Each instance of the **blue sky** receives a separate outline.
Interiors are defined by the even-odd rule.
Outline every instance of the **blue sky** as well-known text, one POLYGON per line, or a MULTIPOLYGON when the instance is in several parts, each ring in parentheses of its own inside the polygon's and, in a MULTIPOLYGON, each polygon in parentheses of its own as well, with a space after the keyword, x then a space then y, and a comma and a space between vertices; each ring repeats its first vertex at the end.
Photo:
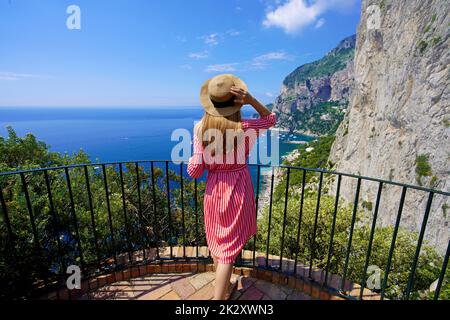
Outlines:
POLYGON ((360 14, 360 0, 191 0, 69 0, 0 0, 0 106, 190 106, 199 105, 198 95, 202 82, 218 73, 234 73, 246 81, 252 94, 265 103, 272 102, 278 94, 284 77, 300 65, 320 58, 342 39, 356 32, 360 14), (66 12, 69 5, 77 5, 81 11, 81 30, 69 30, 65 21, 71 16, 66 12))

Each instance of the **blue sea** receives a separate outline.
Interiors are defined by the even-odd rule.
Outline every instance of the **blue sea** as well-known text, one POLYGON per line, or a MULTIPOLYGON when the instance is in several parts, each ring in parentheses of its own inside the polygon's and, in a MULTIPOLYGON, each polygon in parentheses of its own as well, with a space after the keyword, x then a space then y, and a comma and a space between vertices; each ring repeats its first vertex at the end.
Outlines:
MULTIPOLYGON (((12 126, 20 137, 28 133, 33 133, 39 141, 43 141, 49 145, 51 151, 72 153, 82 149, 89 155, 93 162, 105 162, 151 160, 170 160, 172 148, 180 142, 171 140, 172 132, 176 129, 182 128, 192 132, 195 122, 201 119, 203 112, 202 107, 176 107, 122 108, 88 107, 72 108, 40 107, 1 107, 0 112, 0 136, 5 137, 7 133, 6 126, 12 126)), ((292 143, 287 143, 285 138, 280 138, 280 156, 285 155, 299 146, 292 143)), ((310 141, 311 137, 295 134, 288 138, 294 141, 310 141)), ((252 117, 255 111, 246 106, 243 110, 243 117, 252 117)))

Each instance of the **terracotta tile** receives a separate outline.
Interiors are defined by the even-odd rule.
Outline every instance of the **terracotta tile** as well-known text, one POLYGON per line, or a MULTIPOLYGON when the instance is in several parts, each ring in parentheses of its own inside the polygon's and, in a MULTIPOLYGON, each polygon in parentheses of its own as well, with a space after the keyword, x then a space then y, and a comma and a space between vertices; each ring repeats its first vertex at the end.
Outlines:
POLYGON ((277 284, 279 283, 279 273, 274 273, 272 276, 272 283, 277 284))
POLYGON ((328 292, 324 290, 323 289, 320 293, 319 298, 321 300, 328 300, 330 299, 330 295, 329 292, 328 292))
POLYGON ((114 273, 110 274, 108 274, 107 277, 107 283, 111 284, 115 282, 116 281, 114 273))
POLYGON ((139 266, 139 275, 141 276, 147 274, 147 270, 145 265, 141 265, 143 266, 139 266))
POLYGON ((182 265, 182 272, 189 272, 191 269, 190 264, 185 263, 183 264, 182 265))
POLYGON ((320 296, 320 287, 317 285, 312 285, 311 288, 311 297, 315 298, 319 298, 320 296))
POLYGON ((139 272, 139 268, 137 267, 133 267, 131 270, 131 278, 135 278, 140 276, 139 272))
POLYGON ((159 300, 181 300, 181 299, 175 291, 171 291, 169 292, 160 298, 159 300))
POLYGON ((243 292, 243 294, 237 299, 240 300, 260 300, 263 296, 264 295, 263 292, 262 292, 253 286, 252 286, 243 292))
POLYGON ((254 284, 254 286, 262 292, 273 300, 285 300, 286 296, 285 292, 279 288, 279 286, 267 281, 257 280, 254 284))
POLYGON ((189 280, 192 286, 197 290, 201 288, 215 279, 215 275, 211 275, 210 273, 200 273, 190 278, 189 280))
POLYGON ((135 298, 135 296, 136 296, 143 292, 141 292, 133 290, 133 288, 129 286, 115 293, 113 299, 124 300, 131 300, 135 298))
POLYGON ((129 269, 124 270, 122 272, 124 281, 125 280, 126 280, 130 279, 131 275, 131 273, 129 269))
POLYGON ((204 286, 188 297, 187 300, 210 300, 213 298, 214 294, 214 288, 211 283, 208 283, 208 284, 204 286))
POLYGON ((152 290, 139 296, 138 299, 141 300, 156 300, 158 299, 172 290, 171 285, 169 284, 165 284, 165 285, 157 287, 156 287, 152 290))
POLYGON ((295 288, 296 279, 297 278, 293 276, 289 276, 288 279, 288 283, 287 285, 292 288, 295 288))
POLYGON ((289 294, 290 294, 295 291, 295 288, 290 287, 285 285, 278 285, 278 286, 284 293, 289 294))
POLYGON ((115 274, 115 279, 116 281, 120 281, 124 280, 122 271, 116 271, 115 274))
POLYGON ((311 297, 303 293, 296 291, 294 291, 286 297, 286 300, 311 300, 311 297))
POLYGON ((253 285, 254 282, 258 280, 258 279, 250 277, 244 277, 241 279, 242 289, 238 291, 240 291, 243 292, 249 288, 249 287, 253 285))
POLYGON ((185 299, 196 291, 196 289, 190 284, 189 279, 185 278, 176 281, 171 284, 173 290, 177 293, 180 298, 184 300, 185 299))
POLYGON ((148 274, 155 273, 156 269, 156 265, 152 264, 148 264, 146 267, 146 273, 148 274))
POLYGON ((101 287, 105 285, 106 285, 107 281, 107 277, 106 275, 102 275, 97 277, 98 282, 98 286, 101 287))

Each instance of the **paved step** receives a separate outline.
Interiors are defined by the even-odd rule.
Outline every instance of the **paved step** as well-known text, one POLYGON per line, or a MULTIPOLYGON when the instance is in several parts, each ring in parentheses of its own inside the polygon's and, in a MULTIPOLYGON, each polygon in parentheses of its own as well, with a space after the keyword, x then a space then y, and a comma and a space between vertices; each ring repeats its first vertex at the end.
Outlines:
MULTIPOLYGON (((198 250, 196 246, 182 246, 172 246, 172 257, 177 258, 182 258, 184 253, 186 257, 196 257, 198 252, 198 257, 208 257, 210 254, 209 250, 207 246, 198 246, 198 250)), ((339 275, 329 274, 328 277, 328 286, 335 289, 340 289, 342 279, 339 275)), ((324 283, 325 277, 325 270, 312 267, 311 276, 318 283, 324 283)), ((302 264, 301 262, 297 262, 296 274, 304 278, 309 278, 309 265, 302 264)), ((243 265, 253 265, 253 251, 249 250, 242 250, 242 257, 241 261, 243 265)), ((295 260, 283 258, 282 265, 282 272, 294 272, 295 260)), ((346 280, 344 286, 344 291, 351 293, 351 295, 356 295, 357 290, 359 289, 358 285, 346 280)), ((261 252, 255 252, 255 264, 258 266, 266 266, 266 254, 261 252)), ((279 269, 280 261, 280 257, 276 255, 268 254, 268 265, 279 269)), ((171 258, 170 251, 170 247, 168 246, 159 249, 159 253, 160 257, 167 259, 171 258)), ((145 250, 146 259, 152 260, 157 256, 156 248, 149 248, 145 250)), ((143 250, 134 252, 132 259, 137 262, 143 261, 143 250)), ((118 256, 119 263, 124 263, 128 262, 128 254, 123 254, 118 256)), ((372 297, 372 292, 366 289, 363 296, 372 297)))
MULTIPOLYGON (((190 272, 178 273, 158 273, 131 279, 127 281, 122 281, 101 287, 94 291, 84 295, 79 299, 86 300, 211 300, 214 294, 215 278, 215 272, 210 271, 208 272, 194 273, 190 272)), ((240 276, 240 284, 235 288, 230 296, 230 300, 310 300, 310 297, 292 288, 285 285, 277 285, 270 282, 250 277, 241 276, 232 273, 231 281, 237 281, 240 276)))

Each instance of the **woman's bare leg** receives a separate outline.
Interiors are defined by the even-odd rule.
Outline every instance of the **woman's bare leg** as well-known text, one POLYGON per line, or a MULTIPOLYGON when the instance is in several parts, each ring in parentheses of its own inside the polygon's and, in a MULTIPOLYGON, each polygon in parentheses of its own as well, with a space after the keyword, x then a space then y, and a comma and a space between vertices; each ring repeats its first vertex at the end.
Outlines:
POLYGON ((230 283, 230 280, 233 268, 234 263, 228 264, 226 264, 218 263, 216 270, 215 288, 213 300, 224 300, 230 283))
POLYGON ((217 258, 213 255, 211 255, 213 259, 214 263, 214 271, 218 270, 217 269, 218 262, 218 258, 217 258))

